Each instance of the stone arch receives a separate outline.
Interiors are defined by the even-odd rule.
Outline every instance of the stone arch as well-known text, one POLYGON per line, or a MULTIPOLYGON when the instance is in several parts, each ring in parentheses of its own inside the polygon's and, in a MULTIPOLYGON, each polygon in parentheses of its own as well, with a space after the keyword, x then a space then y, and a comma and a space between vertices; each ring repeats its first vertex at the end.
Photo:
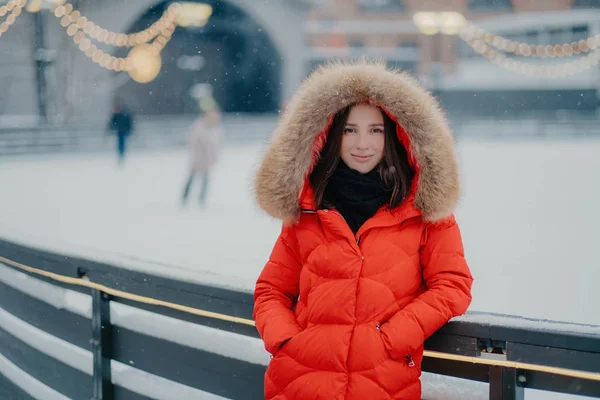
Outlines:
MULTIPOLYGON (((305 44, 304 33, 305 12, 307 8, 306 3, 295 0, 262 1, 250 2, 244 0, 209 0, 214 3, 227 3, 244 13, 258 24, 272 43, 279 57, 280 83, 280 89, 279 102, 285 102, 306 74, 307 49, 305 44)), ((108 29, 125 33, 134 23, 142 18, 147 12, 163 2, 164 0, 106 0, 86 3, 85 13, 94 22, 108 29)), ((113 93, 107 93, 103 95, 99 94, 93 101, 86 104, 86 110, 81 110, 83 114, 88 115, 93 119, 101 115, 105 116, 110 110, 113 93)), ((101 68, 94 65, 90 65, 90 61, 81 57, 77 62, 77 69, 101 68)), ((110 79, 111 72, 105 70, 106 77, 110 79)))
MULTIPOLYGON (((230 3, 216 0, 205 0, 201 2, 213 6, 213 13, 206 26, 194 28, 178 28, 162 54, 163 64, 162 70, 155 80, 143 85, 130 81, 116 90, 113 96, 129 104, 135 114, 197 114, 198 105, 193 93, 198 86, 210 87, 215 98, 225 112, 236 112, 249 113, 278 111, 281 103, 281 86, 282 58, 277 48, 262 26, 240 8, 230 3)), ((127 33, 140 31, 158 19, 168 6, 169 1, 164 1, 152 7, 127 29, 127 33)), ((126 49, 121 49, 116 55, 126 56, 126 49)))

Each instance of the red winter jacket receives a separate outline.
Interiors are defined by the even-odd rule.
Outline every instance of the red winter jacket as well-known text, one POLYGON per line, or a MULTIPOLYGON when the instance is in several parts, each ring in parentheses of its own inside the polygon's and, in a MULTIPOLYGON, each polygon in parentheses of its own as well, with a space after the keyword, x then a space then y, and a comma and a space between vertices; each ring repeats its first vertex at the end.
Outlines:
POLYGON ((278 400, 341 399, 420 399, 421 389, 419 380, 424 340, 454 316, 464 313, 470 303, 472 279, 464 257, 460 233, 452 213, 458 194, 457 171, 451 135, 435 101, 408 76, 391 71, 378 64, 360 63, 349 65, 335 65, 317 71, 303 84, 284 116, 259 170, 256 186, 258 202, 268 213, 285 221, 282 232, 256 285, 254 318, 266 348, 273 356, 265 377, 265 398, 278 400), (332 114, 347 105, 363 101, 377 104, 396 120, 398 137, 408 150, 411 164, 416 173, 410 197, 394 210, 383 207, 354 234, 336 210, 316 210, 307 180, 324 142, 332 114))

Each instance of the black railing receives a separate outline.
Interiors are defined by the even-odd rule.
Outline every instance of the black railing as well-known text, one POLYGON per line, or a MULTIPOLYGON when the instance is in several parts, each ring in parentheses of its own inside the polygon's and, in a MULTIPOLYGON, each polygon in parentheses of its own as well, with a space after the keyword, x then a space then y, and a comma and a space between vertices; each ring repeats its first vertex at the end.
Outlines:
MULTIPOLYGON (((269 359, 250 320, 252 311, 252 297, 249 293, 179 281, 96 262, 62 255, 0 240, 0 395, 11 389, 24 398, 61 398, 106 400, 113 399, 171 399, 197 398, 262 399, 264 369, 269 359), (31 377, 37 384, 31 386, 31 377)), ((583 395, 600 398, 600 327, 477 313, 471 313, 449 323, 427 340, 423 370, 427 372, 489 383, 489 399, 500 400, 524 399, 524 388, 583 395)))

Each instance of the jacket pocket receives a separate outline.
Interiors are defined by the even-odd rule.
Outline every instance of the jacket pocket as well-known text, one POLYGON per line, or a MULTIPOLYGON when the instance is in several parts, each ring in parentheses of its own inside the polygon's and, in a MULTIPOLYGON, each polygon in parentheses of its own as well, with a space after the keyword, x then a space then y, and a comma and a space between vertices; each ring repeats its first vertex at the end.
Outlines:
POLYGON ((274 354, 271 355, 271 358, 275 357, 277 355, 285 348, 288 343, 298 336, 298 335, 303 332, 300 332, 295 335, 283 341, 274 354))
POLYGON ((392 304, 382 313, 377 316, 379 323, 377 324, 382 325, 388 321, 391 317, 401 310, 400 304, 397 301, 392 304))
POLYGON ((375 327, 383 348, 388 358, 390 359, 392 358, 387 348, 382 336, 381 329, 381 325, 380 323, 376 323, 375 327))

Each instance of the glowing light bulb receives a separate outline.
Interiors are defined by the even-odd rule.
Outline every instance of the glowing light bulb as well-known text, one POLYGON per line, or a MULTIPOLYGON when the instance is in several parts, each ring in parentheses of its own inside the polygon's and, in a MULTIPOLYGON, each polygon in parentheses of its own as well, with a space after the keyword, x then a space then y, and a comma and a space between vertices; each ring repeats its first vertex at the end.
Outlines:
POLYGON ((83 30, 85 34, 90 34, 95 26, 94 22, 88 21, 85 26, 83 30))
POLYGON ((119 34, 116 39, 116 44, 119 46, 125 46, 127 43, 127 35, 123 34, 119 34))
POLYGON ((130 51, 127 58, 130 64, 129 73, 132 78, 137 82, 142 83, 146 83, 154 80, 161 70, 162 62, 160 55, 153 51, 151 45, 147 44, 143 44, 135 47, 130 51))
POLYGON ((109 54, 105 53, 101 56, 100 60, 100 64, 102 67, 106 67, 110 61, 111 57, 109 54))
POLYGON ((96 63, 98 63, 100 60, 102 56, 103 52, 101 50, 97 49, 96 49, 93 55, 92 60, 96 63))
POLYGON ((573 54, 573 48, 568 44, 564 44, 562 47, 563 54, 566 56, 572 56, 573 54))
POLYGON ((97 40, 100 33, 102 29, 98 26, 97 25, 93 27, 90 33, 90 35, 92 38, 97 40))
POLYGON ((115 42, 117 35, 115 32, 109 32, 106 39, 106 42, 110 44, 115 44, 115 42))
POLYGON ((100 32, 98 33, 97 40, 101 42, 104 42, 108 34, 108 31, 105 29, 100 29, 100 32))
POLYGON ((75 22, 79 19, 81 15, 79 11, 78 10, 74 10, 74 11, 70 13, 71 22, 75 22))
POLYGON ((54 11, 54 15, 58 18, 60 18, 64 16, 66 11, 64 6, 63 5, 59 5, 54 11))
POLYGON ((83 29, 86 25, 88 21, 86 17, 84 16, 82 16, 77 19, 76 24, 79 29, 83 29))
POLYGON ((539 57, 546 57, 547 55, 545 49, 545 47, 541 45, 537 45, 535 49, 535 55, 539 57))
POLYGON ((86 51, 89 50, 91 45, 91 41, 89 39, 85 38, 83 38, 80 43, 79 45, 79 49, 84 52, 88 52, 86 51))
POLYGON ((80 31, 76 33, 73 40, 77 44, 81 43, 81 41, 85 38, 85 34, 82 32, 80 31))
POLYGON ((560 45, 555 45, 554 47, 554 51, 556 55, 556 56, 560 57, 564 56, 563 49, 564 48, 560 45))
POLYGON ((95 53, 95 52, 97 49, 97 48, 94 44, 90 44, 90 46, 86 51, 85 53, 87 57, 92 58, 95 53))
POLYGON ((71 36, 75 35, 78 31, 78 29, 76 25, 75 24, 71 24, 67 29, 67 33, 70 37, 71 36))

